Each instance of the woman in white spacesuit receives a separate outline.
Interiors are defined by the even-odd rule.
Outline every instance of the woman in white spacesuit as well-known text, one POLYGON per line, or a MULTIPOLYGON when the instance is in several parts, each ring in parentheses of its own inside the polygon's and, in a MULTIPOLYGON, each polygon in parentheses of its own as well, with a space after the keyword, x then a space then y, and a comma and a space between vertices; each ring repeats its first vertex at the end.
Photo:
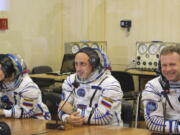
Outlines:
POLYGON ((28 74, 28 71, 23 60, 19 55, 7 54, 0 54, 0 116, 2 117, 23 118, 32 118, 48 120, 52 118, 47 107, 42 101, 41 92, 37 85, 32 81, 28 74))
POLYGON ((142 99, 144 106, 144 115, 146 123, 149 129, 151 130, 166 133, 164 132, 171 133, 175 133, 180 134, 180 81, 180 48, 173 46, 168 46, 161 51, 160 56, 160 69, 161 75, 151 80, 146 84, 145 89, 142 94, 142 99))
POLYGON ((86 47, 79 50, 75 55, 74 65, 76 72, 68 77, 64 82, 62 87, 63 91, 62 97, 63 101, 60 103, 59 112, 59 118, 63 121, 71 124, 75 126, 80 126, 84 124, 103 125, 112 125, 123 126, 121 118, 121 103, 123 95, 119 82, 113 77, 108 69, 110 65, 106 55, 100 50, 94 48, 86 47))

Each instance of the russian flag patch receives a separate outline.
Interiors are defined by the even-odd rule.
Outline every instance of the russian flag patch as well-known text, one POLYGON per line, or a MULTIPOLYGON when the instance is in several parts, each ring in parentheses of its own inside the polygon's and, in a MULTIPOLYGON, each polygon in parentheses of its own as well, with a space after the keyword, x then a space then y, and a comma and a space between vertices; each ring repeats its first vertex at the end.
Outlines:
POLYGON ((22 102, 23 105, 27 107, 33 107, 33 100, 31 99, 24 98, 22 102))
POLYGON ((112 106, 113 102, 110 98, 104 97, 101 102, 101 104, 110 109, 112 106))

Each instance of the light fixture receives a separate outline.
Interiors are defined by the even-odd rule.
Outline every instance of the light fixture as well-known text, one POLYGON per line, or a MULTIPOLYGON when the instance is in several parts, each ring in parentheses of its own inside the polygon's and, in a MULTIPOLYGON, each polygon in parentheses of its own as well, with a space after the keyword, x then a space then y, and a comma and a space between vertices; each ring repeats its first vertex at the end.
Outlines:
POLYGON ((9 10, 10 0, 0 0, 0 11, 8 11, 9 10))

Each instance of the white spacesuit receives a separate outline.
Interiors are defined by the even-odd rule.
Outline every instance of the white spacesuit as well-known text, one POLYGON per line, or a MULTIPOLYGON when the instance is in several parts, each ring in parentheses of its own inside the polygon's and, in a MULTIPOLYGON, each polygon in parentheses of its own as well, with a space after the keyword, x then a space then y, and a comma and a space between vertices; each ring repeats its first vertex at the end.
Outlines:
MULTIPOLYGON (((89 78, 83 80, 79 78, 78 77, 77 73, 70 75, 64 82, 62 86, 63 90, 62 98, 65 102, 66 101, 72 105, 74 109, 72 110, 79 112, 80 116, 84 117, 84 123, 86 124, 101 125, 112 125, 123 126, 123 123, 121 119, 121 105, 123 94, 121 87, 118 81, 112 76, 110 72, 107 68, 108 62, 104 58, 104 62, 103 66, 99 66, 96 61, 97 57, 93 56, 92 54, 88 54, 90 58, 89 58, 93 66, 96 65, 96 67, 89 78)), ((60 109, 59 110, 59 117, 62 121, 66 121, 66 119, 70 115, 65 113, 60 109)), ((87 53, 85 48, 83 52, 83 53, 87 53)), ((105 56, 105 54, 101 55, 104 57, 105 56)), ((92 49, 87 49, 88 50, 92 51, 90 50, 92 49)))
MULTIPOLYGON (((68 100, 74 107, 78 111, 79 111, 81 116, 85 117, 85 123, 99 125, 103 125, 107 124, 112 125, 118 125, 122 126, 121 113, 121 102, 123 94, 120 87, 119 83, 115 78, 110 75, 110 71, 107 70, 98 76, 94 76, 94 81, 91 77, 87 82, 79 82, 78 80, 76 77, 76 74, 70 75, 64 83, 63 86, 63 94, 65 101, 69 95, 69 94, 73 93, 69 99, 68 100), (80 83, 79 84, 78 88, 74 88, 73 84, 74 82, 78 82, 80 83)), ((64 121, 65 117, 69 114, 59 113, 61 119, 61 116, 64 121)))
POLYGON ((168 92, 163 89, 161 83, 161 77, 156 77, 156 78, 150 81, 146 84, 145 89, 142 94, 142 99, 144 106, 144 114, 145 120, 147 125, 150 130, 163 132, 174 133, 180 133, 180 122, 179 124, 180 116, 180 82, 169 82, 169 88, 168 92), (166 97, 165 95, 167 95, 167 99, 166 97))
MULTIPOLYGON (((1 54, 0 59, 1 71, 2 69, 7 77, 8 72, 10 72, 9 68, 11 64, 7 64, 7 63, 11 63, 10 58, 13 62, 13 66, 17 66, 18 67, 14 67, 16 73, 12 75, 16 78, 11 81, 4 81, 2 80, 0 84, 0 108, 3 112, 5 117, 20 118, 34 118, 47 120, 51 119, 51 116, 47 107, 42 101, 41 92, 39 88, 32 80, 29 76, 27 72, 26 73, 27 70, 23 63, 20 62, 15 55, 7 54, 9 55, 1 54)), ((14 72, 15 71, 11 72, 14 73, 14 72)))

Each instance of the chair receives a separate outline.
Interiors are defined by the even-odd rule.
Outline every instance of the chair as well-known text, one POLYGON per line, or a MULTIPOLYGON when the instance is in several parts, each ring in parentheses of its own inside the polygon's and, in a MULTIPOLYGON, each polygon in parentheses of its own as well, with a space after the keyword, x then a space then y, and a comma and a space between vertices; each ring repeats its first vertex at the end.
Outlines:
POLYGON ((52 92, 42 92, 42 100, 44 104, 46 104, 51 114, 52 118, 52 120, 56 120, 58 116, 58 113, 57 112, 59 104, 61 100, 60 94, 52 92))
MULTIPOLYGON (((33 81, 41 88, 45 88, 50 86, 54 84, 55 82, 55 80, 54 79, 40 78, 33 78, 33 81)), ((39 74, 43 73, 52 72, 52 68, 48 66, 36 66, 38 67, 34 67, 32 70, 32 74, 39 74)))
POLYGON ((137 91, 136 93, 135 90, 134 81, 132 75, 130 73, 123 71, 111 71, 112 76, 114 76, 120 83, 122 90, 124 94, 124 97, 123 98, 127 100, 136 100, 137 95, 137 91))
POLYGON ((131 127, 132 126, 133 116, 133 105, 127 101, 123 100, 122 102, 121 113, 121 117, 123 121, 125 127, 131 127))
POLYGON ((135 128, 137 128, 141 125, 138 125, 139 120, 140 121, 144 121, 145 120, 144 117, 144 108, 142 100, 141 102, 142 96, 142 92, 139 92, 137 99, 136 111, 135 116, 135 128))

